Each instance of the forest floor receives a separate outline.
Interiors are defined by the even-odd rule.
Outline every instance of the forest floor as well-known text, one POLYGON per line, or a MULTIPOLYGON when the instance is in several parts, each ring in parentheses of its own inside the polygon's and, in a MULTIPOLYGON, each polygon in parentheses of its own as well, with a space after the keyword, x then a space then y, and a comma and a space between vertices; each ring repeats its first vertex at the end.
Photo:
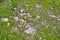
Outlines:
POLYGON ((33 0, 0 0, 0 40, 60 40, 60 0, 35 0, 37 1, 33 0))

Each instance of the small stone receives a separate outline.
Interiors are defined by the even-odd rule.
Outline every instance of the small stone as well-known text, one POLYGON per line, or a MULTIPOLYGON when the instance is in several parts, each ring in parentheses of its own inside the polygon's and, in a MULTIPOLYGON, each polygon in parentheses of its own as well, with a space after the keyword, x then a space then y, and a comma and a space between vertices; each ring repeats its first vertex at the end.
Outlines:
POLYGON ((58 15, 57 20, 60 21, 60 15, 58 15))
POLYGON ((17 28, 13 27, 12 28, 12 29, 17 30, 17 28))
POLYGON ((25 40, 34 40, 30 37, 26 37, 25 40))
POLYGON ((32 27, 31 26, 28 22, 26 25, 26 28, 32 27))
POLYGON ((22 22, 27 22, 25 20, 21 19, 22 22))
POLYGON ((38 8, 40 8, 43 7, 39 4, 35 6, 38 8))
POLYGON ((29 14, 31 13, 28 13, 28 17, 33 17, 29 14))
POLYGON ((39 25, 36 25, 35 24, 34 29, 39 30, 40 28, 40 26, 39 25))
POLYGON ((20 19, 21 23, 21 25, 25 26, 26 25, 26 21, 22 19, 20 19))
POLYGON ((17 21, 18 21, 18 17, 12 17, 17 21))
POLYGON ((18 23, 18 27, 22 27, 21 28, 23 27, 19 24, 18 23))
POLYGON ((41 23, 46 27, 47 29, 49 25, 49 23, 45 21, 41 23))
POLYGON ((58 18, 54 15, 49 15, 49 17, 54 18, 58 18))
POLYGON ((37 14, 36 19, 39 19, 41 17, 38 15, 37 14))
POLYGON ((12 27, 12 30, 16 31, 17 33, 18 31, 18 29, 16 27, 12 27))
POLYGON ((2 21, 7 22, 8 22, 9 19, 7 18, 2 18, 2 21))
POLYGON ((15 6, 14 10, 16 11, 17 9, 15 6))
POLYGON ((20 13, 20 16, 25 16, 27 14, 25 13, 20 13))
POLYGON ((24 32, 28 34, 35 34, 36 30, 35 29, 30 27, 31 28, 26 29, 24 32))
POLYGON ((49 10, 48 9, 47 13, 49 17, 54 18, 58 18, 54 15, 53 14, 50 10, 49 10))
POLYGON ((19 11, 23 12, 25 10, 22 9, 19 11))

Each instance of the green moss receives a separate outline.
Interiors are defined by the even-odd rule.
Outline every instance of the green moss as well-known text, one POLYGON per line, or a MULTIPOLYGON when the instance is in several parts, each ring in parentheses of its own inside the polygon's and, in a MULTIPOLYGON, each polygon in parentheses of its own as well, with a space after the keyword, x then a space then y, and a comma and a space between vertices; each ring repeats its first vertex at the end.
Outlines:
POLYGON ((2 2, 4 2, 4 0, 0 0, 0 4, 2 2))

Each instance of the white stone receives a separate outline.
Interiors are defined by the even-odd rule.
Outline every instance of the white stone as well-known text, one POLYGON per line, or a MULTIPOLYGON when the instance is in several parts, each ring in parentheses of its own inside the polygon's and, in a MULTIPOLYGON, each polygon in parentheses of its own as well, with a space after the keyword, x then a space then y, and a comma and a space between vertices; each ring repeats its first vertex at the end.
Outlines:
POLYGON ((26 29, 32 27, 32 24, 30 23, 26 23, 26 29))
POLYGON ((25 10, 21 9, 21 13, 22 12, 25 10))
POLYGON ((57 18, 58 21, 60 21, 60 15, 58 15, 57 18))
POLYGON ((45 21, 41 23, 47 28, 49 27, 49 23, 48 23, 45 21))
POLYGON ((25 40, 33 40, 33 38, 31 37, 26 37, 25 40))
POLYGON ((28 14, 26 13, 20 13, 20 16, 26 16, 28 14))
POLYGON ((24 32, 28 34, 33 34, 37 31, 35 29, 30 27, 31 28, 26 29, 24 32))
POLYGON ((25 20, 21 19, 19 19, 23 22, 27 22, 25 20))
POLYGON ((54 15, 48 15, 53 18, 58 18, 54 15))
POLYGON ((15 10, 17 10, 16 6, 14 9, 15 10))
POLYGON ((19 24, 18 25, 20 27, 24 27, 19 24))
POLYGON ((41 8, 43 6, 40 5, 36 5, 37 8, 41 8))
POLYGON ((20 19, 21 25, 25 25, 26 23, 26 21, 22 19, 20 19))
POLYGON ((26 26, 26 28, 28 28, 32 26, 28 23, 26 26))
POLYGON ((18 29, 16 27, 12 27, 12 30, 17 31, 18 29))
POLYGON ((39 19, 41 17, 38 15, 37 14, 36 19, 39 19))
POLYGON ((29 14, 31 13, 28 13, 28 17, 33 17, 29 14))
POLYGON ((9 19, 7 18, 2 18, 2 21, 7 22, 8 22, 9 19))
POLYGON ((20 13, 21 16, 24 16, 26 14, 20 13))
POLYGON ((18 17, 12 17, 17 21, 18 21, 18 17))
POLYGON ((54 18, 58 18, 54 15, 53 15, 51 11, 47 11, 49 17, 54 18))

